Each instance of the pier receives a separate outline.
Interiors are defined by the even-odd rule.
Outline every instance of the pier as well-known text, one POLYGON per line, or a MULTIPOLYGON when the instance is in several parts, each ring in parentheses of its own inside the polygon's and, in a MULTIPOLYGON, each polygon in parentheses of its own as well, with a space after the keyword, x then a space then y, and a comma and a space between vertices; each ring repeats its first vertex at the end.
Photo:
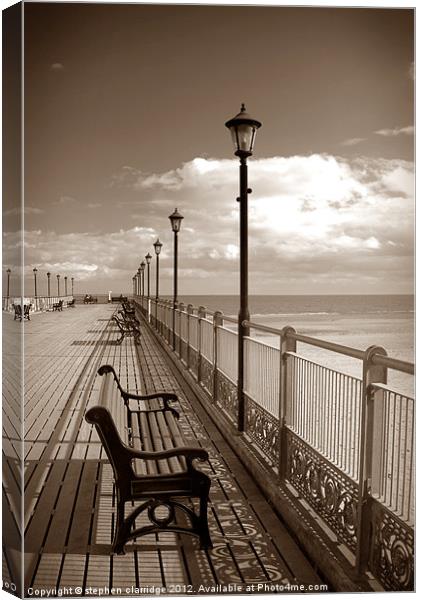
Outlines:
MULTIPOLYGON (((19 441, 19 327, 11 314, 3 313, 4 340, 9 340, 3 350, 4 395, 3 412, 5 536, 13 542, 4 555, 4 567, 13 582, 19 569, 19 523, 21 516, 19 458, 24 458, 25 587, 36 591, 78 587, 91 595, 90 589, 117 588, 122 595, 150 592, 153 586, 182 593, 186 585, 200 593, 224 591, 220 586, 234 585, 238 594, 250 585, 267 585, 253 591, 297 590, 352 591, 413 588, 413 400, 387 388, 385 369, 413 372, 412 365, 388 358, 378 347, 366 353, 329 344, 332 351, 345 352, 362 362, 362 380, 341 374, 300 357, 296 344, 329 345, 321 340, 303 337, 291 328, 281 331, 278 349, 251 335, 245 341, 245 432, 238 432, 238 398, 236 392, 236 335, 233 319, 181 304, 173 315, 171 303, 137 296, 135 302, 142 333, 139 346, 130 337, 117 345, 118 332, 111 318, 118 307, 111 304, 81 305, 59 312, 35 312, 24 326, 25 362, 25 447, 19 441), (85 411, 97 403, 101 379, 96 372, 103 363, 113 365, 125 389, 136 393, 175 392, 179 398, 182 431, 191 444, 207 449, 210 459, 202 468, 211 478, 209 519, 213 550, 202 550, 192 537, 169 533, 145 536, 128 545, 125 556, 110 555, 115 519, 115 493, 112 470, 95 431, 84 419, 85 411)), ((124 419, 124 405, 110 407, 117 424, 124 419)), ((247 323, 251 330, 265 327, 247 323)))
MULTIPOLYGON (((141 345, 136 346, 131 338, 118 345, 114 342, 119 335, 110 318, 117 307, 103 304, 68 309, 60 313, 49 312, 34 314, 24 333, 26 351, 24 476, 25 484, 25 583, 32 590, 48 590, 80 587, 85 592, 89 589, 120 588, 123 595, 133 595, 137 589, 143 588, 145 596, 154 586, 175 593, 204 586, 209 589, 230 584, 239 587, 246 584, 289 585, 319 585, 323 582, 286 529, 221 434, 194 398, 180 384, 167 357, 147 326, 142 327, 141 345), (96 403, 101 378, 96 374, 100 364, 113 365, 127 390, 145 393, 163 389, 178 393, 182 415, 181 422, 186 438, 208 450, 211 460, 203 467, 212 478, 211 503, 209 515, 213 550, 200 551, 196 540, 167 533, 142 538, 127 549, 126 556, 110 556, 115 504, 112 472, 95 433, 84 419, 85 410, 96 403)), ((7 397, 3 410, 4 444, 4 508, 6 512, 7 539, 17 541, 20 515, 18 458, 22 451, 16 424, 19 413, 19 374, 15 371, 16 348, 4 347, 4 386, 7 397)), ((20 559, 17 544, 15 552, 10 548, 3 557, 12 582, 20 559)), ((4 314, 5 339, 15 340, 20 326, 10 315, 4 314)), ((116 419, 123 419, 124 407, 114 407, 116 419)))

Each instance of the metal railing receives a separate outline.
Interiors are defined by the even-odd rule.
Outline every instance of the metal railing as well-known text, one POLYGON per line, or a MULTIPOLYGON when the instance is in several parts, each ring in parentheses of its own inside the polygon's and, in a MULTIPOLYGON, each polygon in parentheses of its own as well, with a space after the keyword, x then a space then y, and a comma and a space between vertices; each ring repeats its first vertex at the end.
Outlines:
MULTIPOLYGON (((414 399, 387 386, 387 373, 394 371, 414 375, 414 366, 410 363, 388 357, 382 347, 371 347, 365 351, 299 334, 291 326, 279 330, 251 322, 243 322, 251 331, 245 342, 244 369, 245 435, 251 451, 264 458, 280 485, 289 485, 296 489, 345 546, 354 554, 357 573, 369 569, 388 590, 409 590, 413 584, 414 452, 414 399), (319 361, 310 360, 296 349, 316 347, 335 355, 354 359, 360 367, 361 377, 351 376, 319 361), (255 336, 269 333, 279 341, 277 345, 267 344, 255 336)), ((176 309, 174 350, 207 394, 231 423, 238 424, 238 400, 237 379, 238 363, 236 319, 181 304, 176 309)), ((137 299, 137 305, 156 331, 172 346, 172 302, 137 299)))

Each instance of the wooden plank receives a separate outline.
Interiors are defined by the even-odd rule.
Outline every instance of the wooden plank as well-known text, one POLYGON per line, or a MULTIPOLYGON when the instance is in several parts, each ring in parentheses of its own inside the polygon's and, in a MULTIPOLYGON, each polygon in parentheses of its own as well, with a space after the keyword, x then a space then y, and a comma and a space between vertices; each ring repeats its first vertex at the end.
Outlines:
POLYGON ((60 488, 58 500, 56 504, 46 540, 44 546, 44 552, 55 553, 64 552, 68 530, 73 516, 73 508, 83 465, 81 461, 77 461, 69 463, 64 479, 60 488))
POLYGON ((74 509, 73 517, 67 543, 67 552, 80 554, 87 551, 88 547, 95 492, 96 479, 98 470, 98 463, 95 461, 85 461, 81 476, 79 491, 74 509))
POLYGON ((65 462, 61 461, 53 463, 49 472, 47 482, 41 491, 41 495, 35 508, 35 513, 30 522, 25 534, 25 552, 37 552, 41 547, 47 532, 47 528, 56 499, 66 466, 65 462))

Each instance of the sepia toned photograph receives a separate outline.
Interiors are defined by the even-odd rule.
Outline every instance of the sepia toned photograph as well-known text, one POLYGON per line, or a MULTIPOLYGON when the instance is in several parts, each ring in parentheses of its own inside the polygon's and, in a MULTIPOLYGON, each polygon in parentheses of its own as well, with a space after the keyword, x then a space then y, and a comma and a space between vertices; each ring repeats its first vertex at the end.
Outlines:
POLYGON ((414 334, 415 122, 415 7, 292 6, 269 4, 27 2, 3 6, 3 230, 2 259, 3 591, 21 598, 198 596, 414 592, 415 446, 414 334))

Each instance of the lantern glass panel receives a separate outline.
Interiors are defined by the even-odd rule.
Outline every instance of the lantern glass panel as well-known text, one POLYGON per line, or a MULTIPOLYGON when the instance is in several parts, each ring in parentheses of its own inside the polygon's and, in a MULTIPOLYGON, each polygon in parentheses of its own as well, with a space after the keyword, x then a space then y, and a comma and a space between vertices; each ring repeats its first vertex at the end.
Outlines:
POLYGON ((173 232, 179 232, 181 227, 181 218, 177 217, 171 217, 171 224, 173 232))
POLYGON ((237 150, 243 152, 252 152, 253 148, 254 137, 255 131, 255 127, 252 125, 244 123, 245 124, 240 124, 235 127, 235 141, 237 150))

